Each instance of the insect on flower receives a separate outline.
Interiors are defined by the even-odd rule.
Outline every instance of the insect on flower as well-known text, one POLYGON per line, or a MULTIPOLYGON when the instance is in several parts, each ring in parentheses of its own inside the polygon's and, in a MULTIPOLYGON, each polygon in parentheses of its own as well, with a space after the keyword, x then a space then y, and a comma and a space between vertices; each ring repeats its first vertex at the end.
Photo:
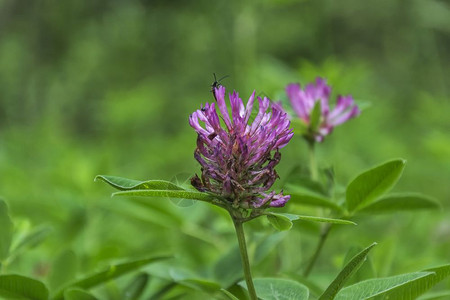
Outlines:
POLYGON ((215 89, 221 86, 220 82, 224 79, 230 76, 228 75, 226 75, 217 80, 215 73, 213 73, 214 78, 214 82, 211 85, 211 92, 212 92, 214 97, 216 100, 217 101, 215 94, 215 89))

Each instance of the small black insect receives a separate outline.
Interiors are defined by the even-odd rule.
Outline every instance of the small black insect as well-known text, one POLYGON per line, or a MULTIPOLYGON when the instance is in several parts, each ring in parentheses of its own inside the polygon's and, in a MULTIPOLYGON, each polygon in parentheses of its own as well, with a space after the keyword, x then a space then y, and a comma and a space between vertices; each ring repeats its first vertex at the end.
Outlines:
POLYGON ((219 83, 224 79, 230 76, 228 75, 224 76, 221 78, 217 80, 215 73, 213 73, 214 78, 214 82, 211 85, 211 92, 212 92, 214 97, 216 100, 217 101, 215 94, 215 88, 217 88, 222 85, 219 83))

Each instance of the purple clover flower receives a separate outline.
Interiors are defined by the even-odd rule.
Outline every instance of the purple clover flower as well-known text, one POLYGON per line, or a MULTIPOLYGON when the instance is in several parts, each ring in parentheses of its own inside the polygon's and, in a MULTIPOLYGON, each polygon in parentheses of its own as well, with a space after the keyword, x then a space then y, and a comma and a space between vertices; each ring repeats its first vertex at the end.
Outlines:
POLYGON ((220 196, 235 207, 252 208, 257 208, 265 206, 282 207, 290 199, 290 195, 284 196, 281 192, 277 194, 273 191, 267 192, 278 177, 274 167, 279 163, 281 155, 278 150, 288 144, 294 133, 289 128, 290 122, 285 112, 272 105, 267 97, 257 99, 259 103, 259 109, 253 121, 249 123, 254 103, 255 91, 250 97, 245 108, 242 100, 235 91, 229 95, 231 106, 231 119, 225 100, 225 88, 221 86, 214 89, 216 103, 206 104, 189 116, 189 122, 198 134, 197 145, 194 156, 201 166, 201 179, 196 174, 191 180, 192 185, 199 191, 212 193, 220 196), (216 109, 216 104, 220 112, 220 119, 216 109), (266 111, 271 107, 271 112, 266 111))
POLYGON ((329 103, 329 99, 331 92, 331 87, 327 85, 325 80, 321 78, 317 78, 315 83, 310 83, 302 90, 299 84, 290 84, 285 88, 292 107, 297 116, 310 128, 311 114, 316 102, 321 101, 321 115, 319 124, 316 130, 309 128, 309 132, 303 135, 308 139, 313 140, 318 142, 322 142, 325 136, 331 133, 334 127, 347 121, 359 115, 360 111, 355 103, 351 95, 343 96, 339 95, 334 109, 330 111, 329 103))

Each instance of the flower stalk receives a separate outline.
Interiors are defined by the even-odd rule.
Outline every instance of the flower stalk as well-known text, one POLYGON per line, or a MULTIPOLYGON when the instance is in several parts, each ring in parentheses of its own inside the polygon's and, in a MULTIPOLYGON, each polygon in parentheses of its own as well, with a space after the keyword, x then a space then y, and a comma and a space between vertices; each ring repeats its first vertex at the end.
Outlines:
POLYGON ((235 229, 238 241, 239 247, 243 268, 244 276, 249 294, 251 300, 258 300, 256 293, 253 282, 251 272, 247 249, 246 244, 245 235, 243 227, 243 221, 235 217, 230 213, 235 229))

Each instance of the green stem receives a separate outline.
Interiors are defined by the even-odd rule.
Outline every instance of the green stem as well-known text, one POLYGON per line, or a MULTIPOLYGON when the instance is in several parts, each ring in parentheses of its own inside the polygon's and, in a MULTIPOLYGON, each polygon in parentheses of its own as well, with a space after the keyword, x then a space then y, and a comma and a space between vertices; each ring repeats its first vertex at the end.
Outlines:
POLYGON ((303 274, 304 277, 308 277, 314 266, 320 254, 324 244, 326 240, 331 229, 331 224, 327 223, 322 229, 319 241, 317 245, 314 253, 310 260, 308 265, 305 270, 303 274))
POLYGON ((318 181, 318 171, 316 159, 315 154, 315 142, 313 141, 308 141, 309 151, 310 169, 311 179, 314 181, 318 181))
POLYGON ((240 251, 244 274, 245 279, 249 294, 251 300, 258 300, 256 293, 253 282, 250 267, 244 232, 243 226, 243 222, 234 218, 235 217, 231 216, 233 221, 238 240, 239 247, 240 251))

